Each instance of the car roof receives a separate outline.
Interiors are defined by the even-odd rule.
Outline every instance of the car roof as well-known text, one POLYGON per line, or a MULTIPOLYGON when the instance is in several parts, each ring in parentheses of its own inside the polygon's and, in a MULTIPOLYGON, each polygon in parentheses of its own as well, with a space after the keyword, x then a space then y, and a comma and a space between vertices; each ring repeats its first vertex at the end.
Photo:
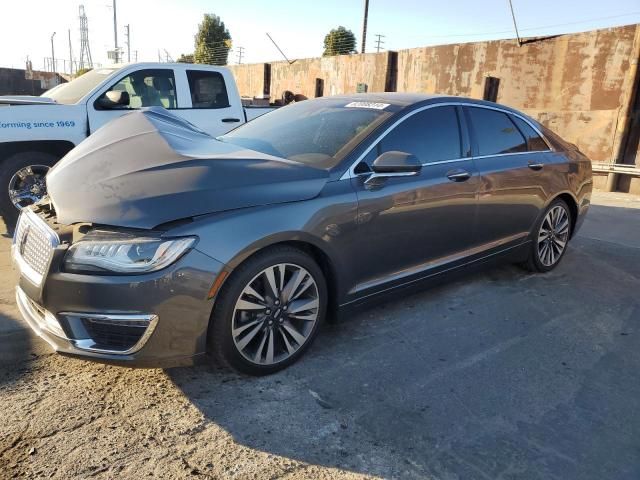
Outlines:
POLYGON ((314 101, 331 100, 342 100, 346 102, 365 102, 386 103, 393 105, 402 109, 424 103, 441 103, 439 102, 467 103, 497 107, 506 110, 521 114, 522 113, 505 105, 482 100, 459 96, 438 94, 416 93, 388 92, 380 92, 378 93, 369 93, 347 94, 324 97, 313 99, 314 101))

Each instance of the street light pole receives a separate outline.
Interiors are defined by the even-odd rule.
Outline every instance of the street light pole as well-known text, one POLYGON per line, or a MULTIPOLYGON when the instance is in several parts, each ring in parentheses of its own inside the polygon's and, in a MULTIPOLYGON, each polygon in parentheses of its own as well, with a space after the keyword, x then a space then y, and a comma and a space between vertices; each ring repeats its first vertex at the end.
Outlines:
POLYGON ((52 71, 55 75, 56 70, 55 59, 54 38, 57 32, 52 32, 54 33, 51 36, 51 42, 52 62, 52 71))

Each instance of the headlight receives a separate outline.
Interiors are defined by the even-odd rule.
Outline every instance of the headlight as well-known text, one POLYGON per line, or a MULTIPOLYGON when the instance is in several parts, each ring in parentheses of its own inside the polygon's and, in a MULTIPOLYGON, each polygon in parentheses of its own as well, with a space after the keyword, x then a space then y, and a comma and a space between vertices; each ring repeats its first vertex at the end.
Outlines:
POLYGON ((65 257, 64 263, 65 271, 80 273, 113 273, 134 274, 151 272, 165 268, 176 261, 194 245, 196 239, 192 237, 169 239, 153 237, 137 237, 127 234, 94 231, 89 233, 81 240, 70 247, 65 257))

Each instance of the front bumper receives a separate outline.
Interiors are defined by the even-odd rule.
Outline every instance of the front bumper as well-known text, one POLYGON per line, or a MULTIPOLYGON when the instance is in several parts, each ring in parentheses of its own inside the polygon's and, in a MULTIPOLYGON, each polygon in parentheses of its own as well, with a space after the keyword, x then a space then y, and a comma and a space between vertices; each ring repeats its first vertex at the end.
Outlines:
POLYGON ((16 301, 22 315, 34 332, 46 341, 57 352, 102 362, 137 367, 164 367, 190 365, 206 353, 208 327, 213 300, 207 298, 211 286, 223 268, 223 264, 194 249, 166 269, 142 275, 86 275, 67 273, 60 269, 67 245, 57 245, 47 271, 39 285, 21 270, 18 252, 14 251, 14 266, 21 272, 16 290, 16 301))

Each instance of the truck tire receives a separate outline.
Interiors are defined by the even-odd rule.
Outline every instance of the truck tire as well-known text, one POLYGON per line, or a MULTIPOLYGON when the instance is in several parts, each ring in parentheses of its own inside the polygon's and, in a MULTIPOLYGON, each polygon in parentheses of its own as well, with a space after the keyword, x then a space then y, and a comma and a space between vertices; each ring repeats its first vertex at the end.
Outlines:
POLYGON ((19 207, 15 205, 9 190, 29 192, 30 197, 26 197, 20 202, 22 207, 33 203, 46 194, 46 187, 44 183, 44 176, 47 172, 60 158, 52 154, 43 152, 20 152, 10 156, 0 163, 0 214, 3 218, 8 230, 12 230, 19 215, 19 207))

